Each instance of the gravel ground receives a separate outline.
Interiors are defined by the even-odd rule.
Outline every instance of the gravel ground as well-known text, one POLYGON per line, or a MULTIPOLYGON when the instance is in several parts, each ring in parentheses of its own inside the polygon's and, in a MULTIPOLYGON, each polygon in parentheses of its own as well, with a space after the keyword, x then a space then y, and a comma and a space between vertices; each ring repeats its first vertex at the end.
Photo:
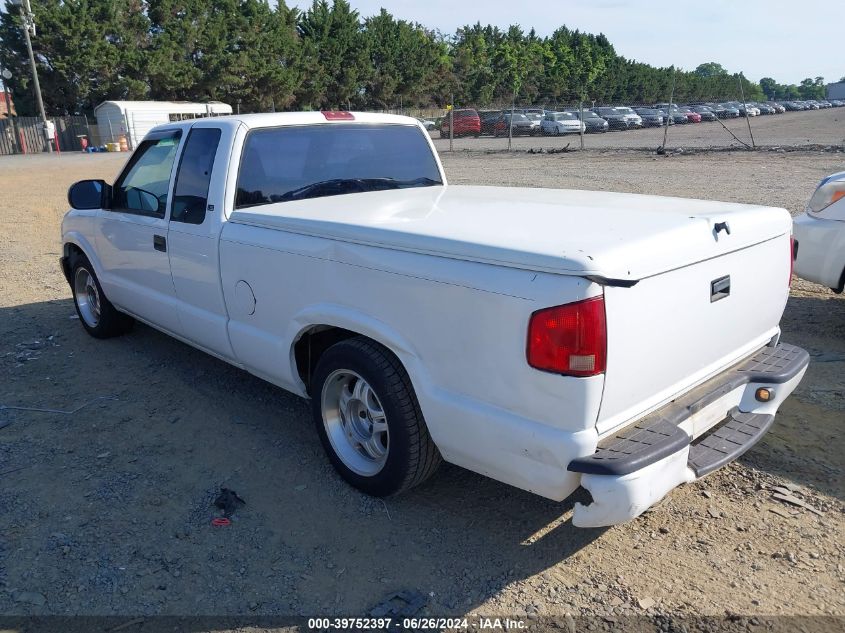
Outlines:
MULTIPOLYGON (((808 145, 845 146, 845 108, 830 109, 804 112, 788 112, 777 115, 756 116, 750 119, 751 131, 758 146, 772 146, 795 147, 808 145)), ((742 148, 742 144, 734 138, 732 134, 751 146, 751 138, 746 120, 742 118, 723 120, 725 128, 718 122, 707 122, 670 126, 666 148, 742 148)), ((620 131, 585 135, 585 149, 657 148, 663 144, 664 128, 645 128, 640 130, 620 131)), ((568 145, 571 149, 580 147, 579 135, 567 135, 559 137, 519 137, 512 140, 513 149, 558 149, 568 145)), ((461 138, 453 141, 455 150, 497 150, 507 147, 507 138, 495 138, 487 136, 479 138, 461 138)), ((449 139, 440 139, 439 131, 431 134, 440 153, 449 149, 449 139)))
MULTIPOLYGON (((397 589, 417 589, 429 599, 423 612, 436 615, 476 613, 600 615, 609 623, 630 614, 711 615, 845 615, 845 523, 843 519, 845 300, 827 290, 795 279, 783 323, 784 339, 810 349, 815 361, 764 441, 737 462, 699 482, 677 489, 661 505, 634 522, 609 529, 580 531, 569 524, 572 502, 554 503, 454 467, 444 467, 432 481, 407 495, 384 502, 363 496, 340 481, 327 462, 312 427, 306 402, 142 325, 123 338, 99 342, 87 336, 75 317, 68 288, 58 268, 59 228, 68 184, 82 177, 113 178, 126 156, 109 155, 0 158, 0 227, 5 234, 0 259, 0 405, 78 411, 65 413, 0 409, 0 614, 73 614, 145 617, 155 615, 360 614, 397 589), (235 489, 246 501, 230 527, 213 529, 211 500, 221 485, 235 489), (784 504, 773 497, 780 486, 807 505, 784 504)), ((563 187, 652 193, 779 205, 798 213, 819 177, 843 168, 843 155, 819 152, 715 153, 657 156, 643 152, 597 152, 531 155, 459 153, 443 156, 450 182, 563 187)))

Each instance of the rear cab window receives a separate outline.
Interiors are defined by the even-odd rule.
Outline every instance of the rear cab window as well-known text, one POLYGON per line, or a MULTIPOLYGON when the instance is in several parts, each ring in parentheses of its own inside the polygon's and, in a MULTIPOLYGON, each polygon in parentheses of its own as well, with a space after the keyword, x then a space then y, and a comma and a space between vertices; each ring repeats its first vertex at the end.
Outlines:
POLYGON ((382 124, 332 124, 261 128, 250 131, 245 141, 239 170, 235 208, 243 208, 266 204, 369 191, 442 185, 442 178, 428 140, 417 126, 382 124))

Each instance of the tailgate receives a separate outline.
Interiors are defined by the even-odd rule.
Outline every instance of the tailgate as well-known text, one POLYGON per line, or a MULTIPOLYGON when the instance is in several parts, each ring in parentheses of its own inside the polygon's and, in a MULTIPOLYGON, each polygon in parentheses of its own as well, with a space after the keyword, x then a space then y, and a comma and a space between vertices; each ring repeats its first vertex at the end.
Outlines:
POLYGON ((600 434, 611 431, 669 401, 766 344, 775 335, 788 297, 788 281, 790 274, 790 235, 785 233, 760 243, 644 279, 631 287, 605 287, 608 349, 605 387, 597 427, 600 434))

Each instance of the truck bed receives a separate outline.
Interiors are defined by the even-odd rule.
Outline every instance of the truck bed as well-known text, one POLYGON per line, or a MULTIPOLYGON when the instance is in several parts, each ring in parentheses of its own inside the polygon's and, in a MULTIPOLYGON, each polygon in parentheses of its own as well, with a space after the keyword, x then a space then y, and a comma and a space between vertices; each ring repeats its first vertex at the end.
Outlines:
POLYGON ((437 186, 342 195, 238 209, 231 214, 229 221, 344 241, 539 271, 626 281, 635 281, 744 248, 790 231, 790 216, 785 210, 774 216, 770 207, 663 197, 590 191, 467 186, 437 186), (715 225, 727 221, 730 231, 715 232, 715 225))

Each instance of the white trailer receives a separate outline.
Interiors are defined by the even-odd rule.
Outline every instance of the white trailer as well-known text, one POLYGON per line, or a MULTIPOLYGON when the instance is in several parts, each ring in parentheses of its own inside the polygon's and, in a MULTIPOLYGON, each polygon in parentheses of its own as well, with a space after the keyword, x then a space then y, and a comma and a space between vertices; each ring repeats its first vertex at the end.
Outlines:
POLYGON ((225 103, 213 101, 206 103, 158 101, 105 101, 94 108, 101 142, 118 142, 120 135, 125 135, 130 149, 134 149, 147 133, 154 127, 165 123, 212 116, 232 115, 232 107, 225 103))

